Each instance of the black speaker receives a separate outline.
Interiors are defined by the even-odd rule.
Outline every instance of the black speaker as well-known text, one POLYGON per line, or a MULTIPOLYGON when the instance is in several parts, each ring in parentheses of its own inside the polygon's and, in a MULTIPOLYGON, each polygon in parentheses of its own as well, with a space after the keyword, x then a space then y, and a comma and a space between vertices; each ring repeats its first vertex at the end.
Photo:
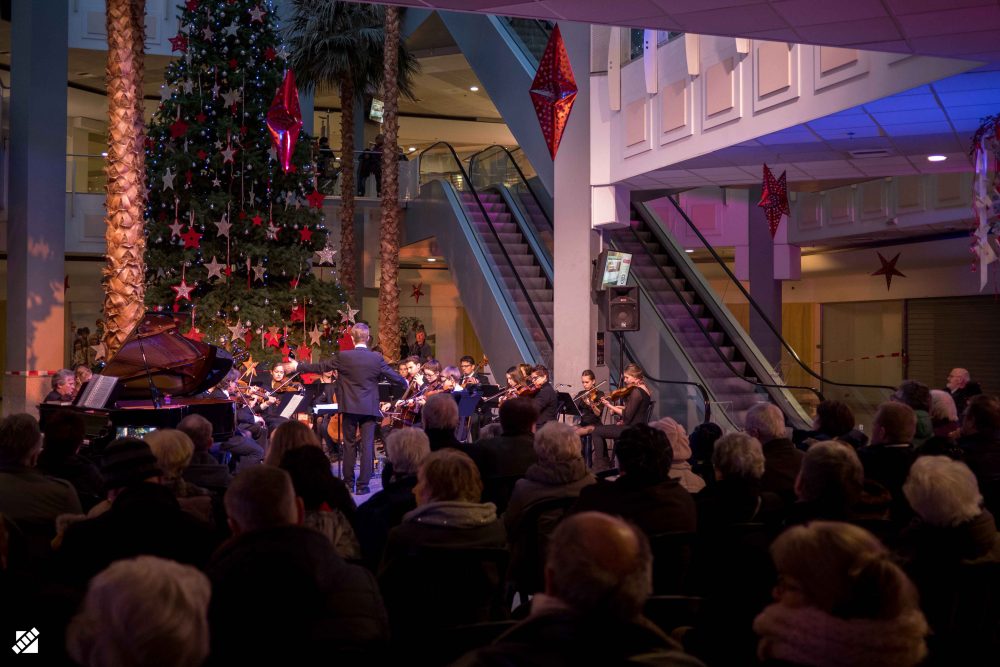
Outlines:
POLYGON ((608 299, 608 331, 638 331, 640 327, 638 296, 638 287, 634 286, 607 287, 608 299))

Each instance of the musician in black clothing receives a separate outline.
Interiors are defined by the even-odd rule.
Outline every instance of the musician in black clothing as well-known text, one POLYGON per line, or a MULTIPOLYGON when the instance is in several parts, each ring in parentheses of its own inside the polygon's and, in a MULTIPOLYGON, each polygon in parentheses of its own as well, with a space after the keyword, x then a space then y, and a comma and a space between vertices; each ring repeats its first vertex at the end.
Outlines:
POLYGON ((536 430, 546 423, 555 420, 557 416, 558 404, 557 392, 550 382, 548 369, 542 365, 534 366, 530 379, 536 389, 533 399, 539 414, 536 423, 536 430))
POLYGON ((582 372, 581 379, 584 392, 577 401, 581 416, 580 427, 595 427, 601 424, 601 415, 603 407, 602 400, 606 393, 596 388, 597 384, 596 376, 592 370, 588 369, 582 372))
POLYGON ((467 390, 472 390, 481 385, 489 384, 488 377, 483 373, 477 372, 477 366, 473 357, 466 355, 459 360, 459 369, 461 372, 460 385, 467 390))
POLYGON ((606 439, 616 439, 624 429, 635 424, 646 422, 651 401, 650 392, 644 381, 644 371, 636 364, 629 364, 625 369, 622 376, 624 386, 602 399, 602 403, 620 418, 616 424, 597 425, 592 432, 592 439, 594 455, 593 466, 595 471, 609 469, 610 463, 606 439), (622 402, 618 405, 612 405, 611 398, 622 402))
MULTIPOLYGON (((336 371, 330 371, 320 375, 319 379, 306 387, 307 401, 310 407, 337 403, 336 390, 336 371)), ((315 417, 314 430, 324 444, 328 452, 332 455, 339 456, 340 443, 333 440, 329 435, 329 423, 334 414, 322 414, 315 417)))

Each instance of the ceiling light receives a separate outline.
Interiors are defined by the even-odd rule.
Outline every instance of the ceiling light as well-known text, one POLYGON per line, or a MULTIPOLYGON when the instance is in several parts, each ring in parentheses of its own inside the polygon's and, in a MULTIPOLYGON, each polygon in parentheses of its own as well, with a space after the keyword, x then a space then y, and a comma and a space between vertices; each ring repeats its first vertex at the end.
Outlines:
POLYGON ((472 86, 470 86, 469 90, 472 92, 477 92, 479 91, 479 87, 474 85, 472 86))
POLYGON ((927 157, 928 161, 933 162, 941 162, 946 160, 948 158, 944 155, 936 154, 934 155, 930 155, 927 157))
POLYGON ((432 257, 427 259, 427 262, 432 263, 437 261, 437 259, 432 257))
POLYGON ((692 249, 685 249, 684 253, 689 253, 689 254, 694 252, 694 250, 692 249))
POLYGON ((408 148, 409 153, 410 152, 414 152, 416 151, 416 147, 411 146, 411 147, 408 148))

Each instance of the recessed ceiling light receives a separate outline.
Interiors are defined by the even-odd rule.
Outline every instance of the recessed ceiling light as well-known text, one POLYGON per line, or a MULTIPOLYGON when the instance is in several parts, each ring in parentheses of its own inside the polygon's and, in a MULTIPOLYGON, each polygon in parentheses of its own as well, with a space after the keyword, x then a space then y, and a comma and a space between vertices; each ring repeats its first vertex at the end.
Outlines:
POLYGON ((428 262, 432 263, 437 261, 437 259, 432 257, 433 258, 428 258, 427 261, 428 262))
POLYGON ((695 251, 692 249, 685 249, 685 253, 692 253, 695 251))
POLYGON ((408 148, 409 153, 410 152, 415 152, 416 150, 416 148, 411 146, 411 147, 408 148))
POLYGON ((472 92, 477 92, 479 91, 479 87, 474 85, 472 86, 470 86, 469 90, 472 92))
POLYGON ((935 154, 937 155, 930 155, 927 157, 928 161, 933 162, 939 162, 947 160, 947 156, 943 155, 935 154))

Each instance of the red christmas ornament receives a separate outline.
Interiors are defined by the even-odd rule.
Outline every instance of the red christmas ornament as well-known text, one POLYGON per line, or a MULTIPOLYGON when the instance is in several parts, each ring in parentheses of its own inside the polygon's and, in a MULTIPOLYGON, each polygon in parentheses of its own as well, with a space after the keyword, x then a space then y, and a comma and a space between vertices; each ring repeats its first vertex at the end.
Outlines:
POLYGON ((228 61, 228 63, 230 68, 232 69, 236 69, 238 65, 238 61, 234 58, 233 58, 228 61))
POLYGON ((299 304, 294 306, 291 311, 290 320, 292 322, 304 322, 305 314, 305 309, 303 305, 299 304))
POLYGON ((312 230, 307 227, 303 227, 299 232, 301 240, 305 243, 309 243, 313 234, 312 230))
POLYGON ((172 139, 182 138, 188 132, 188 124, 179 118, 169 126, 169 131, 172 139))
POLYGON ((187 249, 189 248, 196 249, 200 247, 200 240, 203 235, 197 232, 192 228, 189 227, 188 231, 180 235, 180 237, 184 242, 184 248, 187 249))
POLYGON ((270 61, 274 60, 276 56, 276 51, 270 46, 265 49, 264 56, 266 60, 270 61))
POLYGON ((195 120, 200 124, 202 124, 207 120, 207 116, 202 112, 200 112, 194 116, 195 120))
POLYGON ((189 331, 183 334, 183 336, 193 341, 198 342, 202 342, 204 335, 202 332, 195 327, 192 327, 189 331))
POLYGON ((424 295, 424 293, 421 288, 422 288, 422 283, 419 283, 412 286, 412 291, 411 295, 414 299, 416 303, 419 303, 419 298, 424 295))
POLYGON ((197 156, 200 160, 204 160, 207 158, 207 154, 204 150, 200 149, 197 154, 197 156))
POLYGON ((901 253, 897 253, 895 257, 891 260, 886 260, 884 256, 877 252, 878 257, 882 267, 871 274, 873 276, 881 275, 885 276, 887 291, 891 289, 891 280, 893 276, 897 275, 901 277, 907 277, 903 273, 896 269, 896 264, 900 257, 901 253))
POLYGON ((786 177, 786 171, 777 179, 765 163, 763 169, 762 196, 757 205, 764 209, 768 222, 771 235, 773 239, 777 231, 782 215, 789 215, 789 210, 786 177))
POLYGON ((298 346, 296 350, 296 354, 297 360, 301 361, 302 360, 311 361, 312 349, 308 346, 303 343, 302 345, 298 346))
POLYGON ((557 24, 551 34, 530 89, 530 94, 541 128, 552 158, 554 160, 578 90, 558 24, 557 24))
POLYGON ((287 362, 290 358, 290 354, 292 350, 287 344, 287 341, 280 350, 283 358, 283 361, 287 362))
POLYGON ((354 349, 354 344, 350 327, 346 327, 338 339, 338 346, 340 351, 344 351, 354 349))
POLYGON ((185 181, 188 186, 190 186, 192 182, 194 173, 190 170, 187 170, 185 174, 185 181))
POLYGON ((188 40, 186 36, 182 34, 179 34, 167 40, 171 43, 171 50, 174 51, 186 52, 188 47, 188 40))
POLYGON ((279 163, 285 173, 289 172, 292 165, 292 158, 299 134, 303 124, 294 74, 291 70, 288 70, 282 83, 279 87, 271 106, 266 114, 266 124, 271 135, 272 141, 277 153, 279 163))
POLYGON ((263 221, 262 217, 258 214, 254 214, 256 215, 251 219, 253 225, 256 226, 262 226, 262 221, 263 221))
POLYGON ((263 334, 264 341, 266 345, 271 346, 275 348, 280 349, 280 337, 274 332, 269 331, 263 334))
POLYGON ((250 347, 252 343, 255 338, 253 332, 248 329, 245 333, 243 339, 247 347, 250 347))
POLYGON ((199 2, 199 0, 186 0, 185 6, 188 11, 193 12, 197 10, 199 2))
POLYGON ((324 199, 324 195, 317 189, 305 197, 308 201, 310 206, 317 209, 321 209, 323 204, 324 199))

